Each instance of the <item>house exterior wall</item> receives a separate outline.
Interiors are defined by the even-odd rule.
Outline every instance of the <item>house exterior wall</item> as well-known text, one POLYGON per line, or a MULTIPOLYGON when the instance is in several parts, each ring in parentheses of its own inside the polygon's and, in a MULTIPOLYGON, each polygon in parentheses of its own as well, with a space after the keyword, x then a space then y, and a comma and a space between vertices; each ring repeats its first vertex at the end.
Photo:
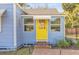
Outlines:
POLYGON ((0 4, 0 9, 6 9, 6 12, 1 21, 1 26, 2 26, 0 34, 0 48, 15 48, 14 45, 14 38, 12 37, 14 37, 13 33, 14 35, 13 30, 13 4, 0 4))
POLYGON ((16 39, 17 47, 21 46, 23 43, 23 39, 24 41, 23 36, 23 29, 22 31, 23 27, 22 29, 23 23, 22 25, 22 20, 21 16, 22 12, 16 5, 16 39))
MULTIPOLYGON (((48 22, 48 42, 51 44, 57 44, 55 43, 59 40, 63 40, 64 38, 64 16, 60 16, 61 20, 60 21, 60 31, 58 33, 57 31, 53 32, 51 31, 50 20, 52 20, 51 18, 48 22)), ((25 17, 27 16, 24 16, 24 17, 23 16, 21 20, 22 26, 22 31, 23 37, 22 37, 24 42, 22 43, 27 44, 32 44, 36 43, 36 19, 34 19, 34 31, 30 32, 26 31, 24 31, 23 27, 24 29, 23 24, 23 18, 25 17)), ((52 18, 56 17, 57 16, 52 16, 52 18)))
MULTIPOLYGON (((52 32, 50 27, 50 23, 49 21, 48 32, 48 42, 51 44, 55 44, 60 40, 64 40, 64 16, 61 16, 60 25, 60 31, 56 31, 52 32)), ((56 17, 57 16, 52 16, 52 18, 56 17)))
MULTIPOLYGON (((37 19, 34 19, 34 30, 32 32, 28 32, 24 31, 24 27, 22 26, 24 26, 23 21, 23 17, 21 16, 22 12, 19 8, 16 8, 16 16, 15 14, 16 18, 16 41, 15 43, 14 41, 14 27, 15 23, 14 25, 13 11, 13 4, 0 4, 0 9, 6 9, 6 12, 2 19, 1 24, 2 29, 1 27, 0 38, 0 48, 13 48, 11 49, 16 48, 14 45, 14 43, 18 44, 17 45, 17 47, 18 47, 23 44, 35 44, 36 42, 36 21, 35 20, 37 19)), ((63 39, 64 39, 64 16, 61 16, 61 23, 60 27, 61 31, 59 32, 51 32, 50 24, 50 20, 49 19, 48 26, 48 42, 52 44, 55 44, 58 40, 63 39)), ((55 17, 57 16, 53 16, 51 17, 55 17)))
MULTIPOLYGON (((26 44, 35 44, 36 40, 36 21, 34 21, 34 30, 30 32, 28 31, 24 31, 24 29, 22 29, 23 35, 23 43, 26 44)), ((23 26, 23 22, 24 24, 23 19, 23 17, 21 21, 22 21, 22 26, 23 26)), ((21 27, 23 28, 25 27, 21 27)))

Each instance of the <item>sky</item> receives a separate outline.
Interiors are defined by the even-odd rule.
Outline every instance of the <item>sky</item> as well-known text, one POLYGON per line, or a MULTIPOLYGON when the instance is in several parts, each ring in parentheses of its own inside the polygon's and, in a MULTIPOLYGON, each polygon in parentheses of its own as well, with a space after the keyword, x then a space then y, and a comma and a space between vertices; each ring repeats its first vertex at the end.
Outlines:
POLYGON ((51 8, 55 8, 59 11, 58 12, 62 13, 60 12, 63 12, 62 4, 60 3, 47 3, 49 4, 43 3, 29 3, 31 4, 27 4, 29 5, 33 8, 37 8, 40 7, 38 8, 44 7, 51 8))

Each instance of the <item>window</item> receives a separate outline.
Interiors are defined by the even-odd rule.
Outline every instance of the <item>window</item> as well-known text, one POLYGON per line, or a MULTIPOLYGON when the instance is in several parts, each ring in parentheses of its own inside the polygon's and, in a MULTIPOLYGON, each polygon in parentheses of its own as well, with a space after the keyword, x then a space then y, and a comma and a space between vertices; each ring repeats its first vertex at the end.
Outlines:
POLYGON ((52 18, 51 23, 51 30, 54 31, 60 31, 60 17, 54 17, 56 18, 52 18))
POLYGON ((33 31, 34 27, 33 29, 34 24, 33 17, 29 16, 31 17, 28 17, 24 18, 24 31, 33 31))

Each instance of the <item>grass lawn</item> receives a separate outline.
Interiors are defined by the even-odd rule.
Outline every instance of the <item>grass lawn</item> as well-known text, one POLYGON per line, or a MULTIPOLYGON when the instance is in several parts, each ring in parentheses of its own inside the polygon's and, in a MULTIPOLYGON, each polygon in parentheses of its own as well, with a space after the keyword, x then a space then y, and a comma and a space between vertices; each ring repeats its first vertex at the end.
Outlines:
POLYGON ((29 48, 25 47, 24 47, 22 48, 21 48, 16 51, 10 51, 4 52, 0 52, 0 55, 31 55, 33 51, 33 47, 30 48, 30 52, 29 53, 29 48))

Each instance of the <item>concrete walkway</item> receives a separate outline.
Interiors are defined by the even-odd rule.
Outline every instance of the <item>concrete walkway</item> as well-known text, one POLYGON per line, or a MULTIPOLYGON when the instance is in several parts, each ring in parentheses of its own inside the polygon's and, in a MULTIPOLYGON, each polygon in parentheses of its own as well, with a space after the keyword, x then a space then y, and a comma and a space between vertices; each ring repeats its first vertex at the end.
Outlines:
POLYGON ((79 50, 67 49, 60 49, 62 50, 58 49, 51 49, 45 48, 47 49, 43 48, 35 48, 32 54, 35 55, 79 55, 79 50))
POLYGON ((79 50, 67 49, 61 49, 61 55, 79 55, 79 50))
POLYGON ((44 49, 46 48, 42 48, 38 49, 40 48, 35 48, 32 54, 35 55, 60 55, 60 50, 58 49, 50 49, 48 48, 44 49))

